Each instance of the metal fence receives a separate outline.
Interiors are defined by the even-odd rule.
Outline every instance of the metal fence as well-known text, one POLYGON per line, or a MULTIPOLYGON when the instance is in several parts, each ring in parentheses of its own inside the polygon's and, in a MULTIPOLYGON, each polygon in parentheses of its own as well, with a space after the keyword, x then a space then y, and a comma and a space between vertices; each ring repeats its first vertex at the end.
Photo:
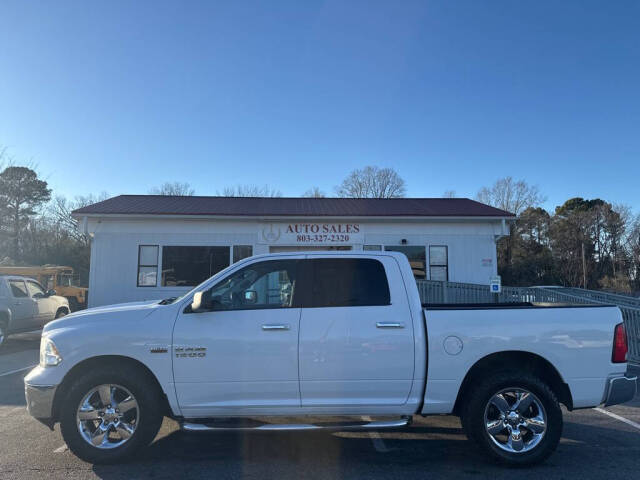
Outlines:
POLYGON ((553 290, 557 289, 562 292, 567 294, 579 296, 583 298, 592 299, 594 302, 599 303, 615 304, 617 305, 640 309, 640 298, 592 290, 570 287, 551 287, 553 290))
POLYGON ((435 304, 444 303, 456 304, 465 303, 506 303, 523 302, 546 303, 579 304, 602 304, 617 305, 621 310, 625 325, 629 347, 628 359, 636 363, 640 363, 640 300, 635 298, 601 292, 565 287, 502 287, 502 293, 494 294, 489 291, 488 285, 483 285, 453 282, 445 282, 426 280, 416 280, 422 302, 435 304))

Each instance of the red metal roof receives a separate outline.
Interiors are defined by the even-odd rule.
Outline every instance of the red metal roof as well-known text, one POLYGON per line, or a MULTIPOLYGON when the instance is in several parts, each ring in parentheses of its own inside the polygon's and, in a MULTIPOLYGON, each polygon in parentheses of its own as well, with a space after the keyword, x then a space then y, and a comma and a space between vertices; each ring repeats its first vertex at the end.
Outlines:
POLYGON ((516 217, 513 214, 466 198, 412 198, 382 199, 281 197, 277 198, 200 196, 125 195, 121 195, 75 210, 73 215, 168 215, 264 217, 273 216, 308 217, 493 217, 516 217))

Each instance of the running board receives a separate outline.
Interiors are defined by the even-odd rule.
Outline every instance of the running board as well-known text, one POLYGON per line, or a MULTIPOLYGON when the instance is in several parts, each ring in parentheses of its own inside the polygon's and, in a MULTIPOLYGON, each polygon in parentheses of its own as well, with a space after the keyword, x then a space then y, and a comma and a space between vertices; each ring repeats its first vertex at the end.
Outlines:
POLYGON ((216 425, 213 423, 199 423, 185 422, 181 423, 181 429, 185 431, 194 432, 221 431, 283 431, 314 430, 368 430, 392 428, 397 428, 406 426, 410 423, 411 417, 396 420, 384 421, 376 421, 354 422, 338 424, 270 424, 266 423, 253 426, 242 426, 216 425))

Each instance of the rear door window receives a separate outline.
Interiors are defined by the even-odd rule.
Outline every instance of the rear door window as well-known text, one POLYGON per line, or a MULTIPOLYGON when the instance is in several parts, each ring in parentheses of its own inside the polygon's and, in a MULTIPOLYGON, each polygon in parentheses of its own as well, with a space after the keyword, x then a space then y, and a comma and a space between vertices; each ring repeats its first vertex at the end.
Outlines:
POLYGON ((24 281, 18 280, 9 280, 9 284, 13 297, 18 298, 28 297, 27 289, 24 281))
POLYGON ((390 305, 390 291, 384 267, 380 261, 372 259, 336 258, 328 258, 326 259, 312 259, 305 261, 307 266, 306 283, 303 307, 315 308, 320 307, 378 306, 390 305))

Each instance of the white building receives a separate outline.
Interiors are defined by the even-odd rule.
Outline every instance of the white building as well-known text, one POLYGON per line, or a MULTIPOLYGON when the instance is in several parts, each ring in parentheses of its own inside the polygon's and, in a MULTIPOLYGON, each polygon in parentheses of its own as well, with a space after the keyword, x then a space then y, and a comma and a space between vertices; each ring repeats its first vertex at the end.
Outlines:
POLYGON ((140 300, 165 298, 182 294, 231 263, 250 255, 272 252, 324 249, 359 250, 395 250, 407 253, 417 278, 486 284, 497 272, 496 239, 508 234, 508 222, 515 219, 513 214, 467 199, 412 199, 272 198, 193 197, 138 195, 123 195, 76 210, 73 214, 92 238, 89 289, 89 306, 140 300))

